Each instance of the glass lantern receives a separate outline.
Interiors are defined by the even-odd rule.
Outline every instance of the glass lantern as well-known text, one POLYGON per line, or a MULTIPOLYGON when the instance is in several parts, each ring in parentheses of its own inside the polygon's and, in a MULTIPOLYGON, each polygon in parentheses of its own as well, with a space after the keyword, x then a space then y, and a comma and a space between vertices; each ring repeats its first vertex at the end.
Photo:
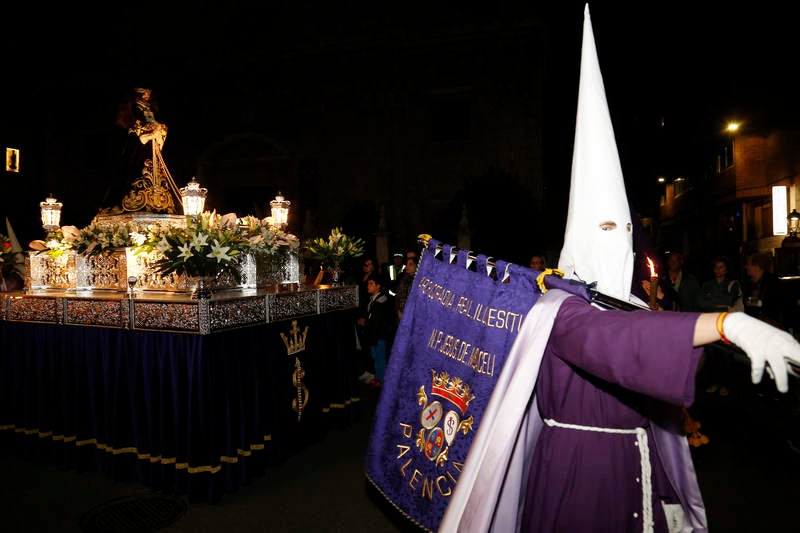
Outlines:
POLYGON ((798 213, 796 209, 793 209, 791 213, 787 217, 787 219, 789 234, 795 237, 799 231, 800 233, 800 213, 798 213))
POLYGON ((285 199, 279 191, 275 198, 270 202, 271 216, 275 225, 283 230, 287 226, 289 209, 291 202, 285 199))
POLYGON ((52 194, 42 202, 40 202, 40 207, 42 224, 45 231, 49 233, 59 228, 60 226, 61 209, 63 204, 56 199, 52 194))
POLYGON ((207 189, 201 187, 198 181, 193 177, 186 187, 181 188, 180 191, 184 214, 186 216, 195 217, 203 212, 205 201, 207 194, 207 189))

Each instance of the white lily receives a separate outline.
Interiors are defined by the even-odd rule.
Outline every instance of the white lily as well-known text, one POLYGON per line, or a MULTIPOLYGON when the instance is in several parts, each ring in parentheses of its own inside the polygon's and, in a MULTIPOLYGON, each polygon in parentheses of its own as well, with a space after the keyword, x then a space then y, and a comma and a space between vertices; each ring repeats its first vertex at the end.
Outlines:
POLYGON ((232 248, 229 246, 223 246, 215 239, 212 245, 212 249, 210 253, 205 256, 211 258, 216 258, 218 263, 224 261, 228 261, 232 260, 232 257, 227 255, 227 252, 232 248))

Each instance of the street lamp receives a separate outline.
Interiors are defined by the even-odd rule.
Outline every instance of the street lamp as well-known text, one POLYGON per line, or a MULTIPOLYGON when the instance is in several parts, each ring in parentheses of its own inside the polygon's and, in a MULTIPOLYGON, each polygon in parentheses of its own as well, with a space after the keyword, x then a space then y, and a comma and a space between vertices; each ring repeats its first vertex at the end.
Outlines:
POLYGON ((207 195, 207 189, 201 187, 198 181, 193 177, 186 187, 181 188, 180 191, 184 214, 185 216, 196 217, 203 212, 205 200, 207 195))
POLYGON ((289 205, 290 207, 291 202, 285 199, 279 191, 275 198, 271 202, 270 200, 271 215, 274 224, 282 230, 286 228, 288 221, 289 205))
POLYGON ((797 238, 797 233, 800 232, 800 213, 798 213, 796 209, 793 209, 787 217, 788 230, 790 236, 797 238))
POLYGON ((788 227, 788 234, 782 241, 780 247, 775 250, 775 254, 777 259, 776 272, 780 279, 800 279, 800 237, 796 236, 800 229, 800 214, 794 208, 786 218, 788 227))
POLYGON ((44 201, 40 203, 41 218, 43 227, 47 233, 49 233, 59 228, 60 224, 61 209, 63 204, 56 199, 52 193, 44 201))

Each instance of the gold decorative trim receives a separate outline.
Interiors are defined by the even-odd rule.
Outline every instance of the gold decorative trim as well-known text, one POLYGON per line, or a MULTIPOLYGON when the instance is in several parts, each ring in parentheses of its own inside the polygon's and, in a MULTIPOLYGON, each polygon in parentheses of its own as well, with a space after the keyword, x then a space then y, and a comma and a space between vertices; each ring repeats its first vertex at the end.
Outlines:
MULTIPOLYGON (((51 432, 42 432, 37 429, 17 428, 15 424, 1 425, 0 430, 9 430, 29 436, 37 436, 42 439, 49 438, 55 442, 74 443, 76 447, 94 445, 97 449, 113 455, 135 454, 137 459, 147 461, 154 464, 159 463, 164 466, 174 465, 176 470, 185 470, 189 473, 218 473, 223 465, 205 465, 192 467, 187 463, 178 463, 175 457, 166 458, 159 455, 153 457, 148 453, 139 452, 136 447, 128 447, 116 448, 98 442, 95 438, 79 440, 74 436, 55 435, 51 432)), ((263 451, 266 447, 262 444, 250 444, 249 450, 237 449, 236 454, 243 457, 252 457, 252 451, 263 451)), ((220 463, 231 464, 238 463, 239 457, 220 456, 220 463)), ((272 435, 264 435, 262 438, 264 442, 272 441, 272 435)))

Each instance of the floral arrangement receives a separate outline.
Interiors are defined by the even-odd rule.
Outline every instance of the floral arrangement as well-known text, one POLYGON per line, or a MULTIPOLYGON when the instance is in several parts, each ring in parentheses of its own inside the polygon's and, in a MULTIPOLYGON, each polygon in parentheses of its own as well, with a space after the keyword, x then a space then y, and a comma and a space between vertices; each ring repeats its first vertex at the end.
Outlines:
POLYGON ((241 282, 242 259, 248 254, 270 262, 284 254, 299 254, 301 250, 335 270, 346 260, 362 256, 365 248, 363 239, 346 235, 340 227, 334 227, 327 238, 313 238, 301 245, 299 239, 274 224, 271 217, 261 218, 249 215, 240 218, 234 213, 219 216, 216 211, 202 213, 196 217, 188 218, 185 226, 161 222, 147 224, 134 222, 94 223, 80 229, 74 226, 63 226, 49 233, 45 240, 32 241, 29 245, 31 249, 55 258, 69 252, 90 256, 130 247, 135 255, 144 254, 151 256, 149 262, 154 271, 162 275, 176 274, 194 277, 216 277, 229 272, 237 282, 241 282))
POLYGON ((343 233, 341 227, 334 227, 331 231, 327 239, 319 238, 315 238, 308 241, 305 246, 305 250, 313 257, 319 259, 325 264, 330 265, 334 265, 350 258, 361 257, 364 253, 364 242, 360 237, 353 238, 343 233))
POLYGON ((32 241, 29 245, 31 249, 55 258, 69 251, 88 256, 109 252, 113 250, 130 247, 135 254, 154 254, 153 270, 164 275, 172 273, 212 277, 226 271, 231 273, 238 283, 241 279, 240 259, 247 253, 266 258, 289 253, 297 253, 300 247, 298 238, 274 225, 270 217, 260 219, 250 215, 240 218, 234 213, 219 215, 215 212, 203 212, 197 217, 188 219, 185 227, 167 223, 138 224, 130 221, 98 224, 94 223, 80 229, 74 226, 64 226, 49 233, 45 239, 32 241))
POLYGON ((110 252, 113 250, 133 246, 134 242, 131 235, 140 229, 136 224, 129 222, 107 224, 91 224, 66 237, 71 241, 71 248, 80 254, 88 256, 110 252))
POLYGON ((21 259, 18 252, 13 251, 12 245, 10 237, 0 233, 0 273, 4 276, 9 276, 16 270, 17 266, 21 261, 21 259))
POLYGON ((297 252, 300 246, 299 239, 294 235, 283 231, 273 224, 272 217, 268 217, 261 219, 251 215, 238 219, 238 224, 244 238, 246 238, 251 252, 257 255, 264 255, 269 256, 289 252, 297 252))
POLYGON ((171 273, 184 274, 193 277, 215 277, 224 272, 229 272, 237 282, 241 281, 238 258, 241 253, 251 250, 251 243, 244 236, 235 213, 219 215, 214 211, 202 213, 188 222, 186 228, 162 224, 151 224, 146 233, 132 232, 131 237, 134 244, 134 254, 157 252, 158 258, 153 265, 154 270, 166 276, 171 273))
POLYGON ((48 233, 46 239, 32 241, 29 245, 31 249, 41 252, 46 252, 53 257, 57 257, 67 251, 72 250, 82 255, 90 256, 110 252, 115 249, 123 248, 134 245, 131 234, 139 229, 135 224, 128 222, 103 225, 93 223, 86 227, 81 229, 74 226, 64 226, 48 233))
POLYGON ((74 239, 78 237, 80 230, 74 226, 64 226, 49 232, 44 240, 34 240, 29 243, 29 247, 39 253, 48 253, 51 257, 55 258, 72 249, 73 245, 74 239))

